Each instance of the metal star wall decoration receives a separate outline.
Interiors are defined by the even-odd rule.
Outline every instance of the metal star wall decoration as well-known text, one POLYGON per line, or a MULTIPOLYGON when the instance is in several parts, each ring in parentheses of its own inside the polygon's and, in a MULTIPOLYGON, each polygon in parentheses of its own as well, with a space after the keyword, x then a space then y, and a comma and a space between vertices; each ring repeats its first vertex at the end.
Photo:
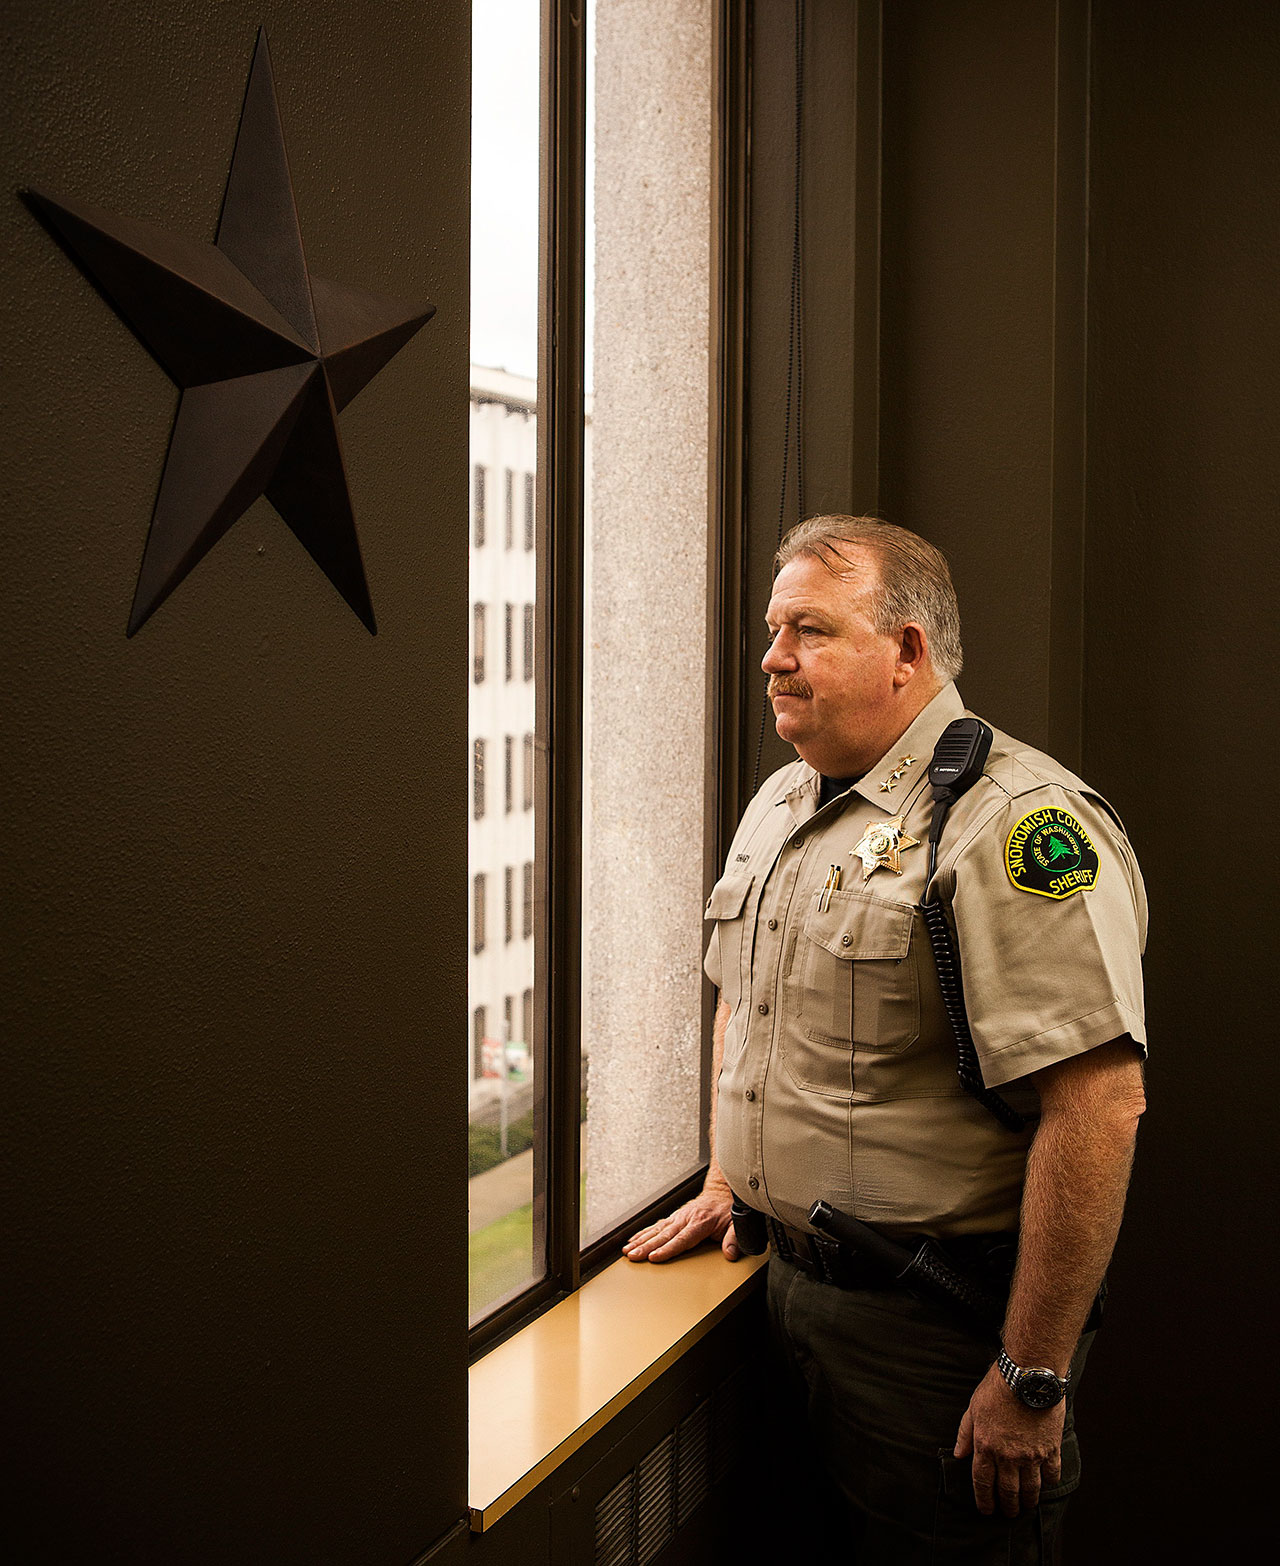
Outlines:
POLYGON ((260 494, 266 496, 370 633, 377 630, 357 537, 336 416, 434 314, 434 305, 404 305, 310 276, 304 255, 265 32, 259 31, 215 242, 207 244, 30 189, 25 195, 37 214, 180 389, 181 394, 126 633, 132 636, 260 494))

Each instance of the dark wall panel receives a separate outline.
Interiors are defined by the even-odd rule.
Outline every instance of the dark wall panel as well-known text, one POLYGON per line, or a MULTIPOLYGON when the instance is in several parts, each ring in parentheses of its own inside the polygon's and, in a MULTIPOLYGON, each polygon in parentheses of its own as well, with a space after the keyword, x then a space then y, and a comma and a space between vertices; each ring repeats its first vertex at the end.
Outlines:
POLYGON ((1280 246, 1280 11, 1264 3, 1098 7, 1094 66, 1085 745, 1087 772, 1123 802, 1151 895, 1151 936, 1146 968, 1152 1048, 1147 1119, 1116 1278, 1115 1330, 1100 1337, 1093 1461, 1077 1527, 1088 1560, 1151 1553, 1156 1538, 1233 1557, 1266 1537, 1250 1510, 1221 1504, 1251 1454, 1268 1441, 1268 1402, 1246 1396, 1220 1366, 1224 1343, 1238 1366, 1270 1359, 1276 1262, 1272 1200, 1278 1171, 1267 1109, 1279 1091, 1271 981, 1277 932, 1267 806, 1240 810, 1241 792, 1265 790, 1276 769, 1273 678, 1278 656, 1276 515, 1280 505, 1280 319, 1275 272, 1280 246), (1256 818, 1233 850, 1201 852, 1223 824, 1256 818), (1173 1389, 1152 1393, 1151 1365, 1178 1365, 1173 1389))
POLYGON ((1045 744, 1052 525, 1056 30, 1054 7, 1003 0, 887 6, 884 24, 880 514, 937 542, 952 562, 966 630, 965 699, 994 722, 1033 743, 1045 744))
POLYGON ((6 876, 4 1162, 18 1199, 6 1204, 7 1302, 20 1350, 5 1409, 29 1559, 407 1561, 457 1520, 465 1507, 465 683, 439 672, 465 668, 469 9, 458 0, 431 3, 99 6, 87 3, 6 7, 4 377, 7 495, 0 553, 4 600, 6 876), (369 637, 269 506, 260 500, 130 642, 123 631, 177 398, 166 378, 15 196, 28 182, 199 238, 213 237, 258 23, 268 26, 305 245, 316 274, 375 292, 436 301, 438 316, 341 418, 352 494, 380 635, 369 637))

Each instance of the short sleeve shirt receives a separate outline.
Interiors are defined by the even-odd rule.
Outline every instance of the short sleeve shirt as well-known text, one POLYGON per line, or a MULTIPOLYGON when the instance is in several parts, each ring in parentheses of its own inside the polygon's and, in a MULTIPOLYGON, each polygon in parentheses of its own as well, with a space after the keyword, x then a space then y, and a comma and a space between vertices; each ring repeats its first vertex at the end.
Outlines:
POLYGON ((1127 1034, 1145 1051, 1140 956, 1145 942, 1146 908, 1141 875, 1121 823, 1104 799, 1051 758, 997 731, 982 777, 953 807, 943 832, 934 886, 954 929, 969 1020, 985 1081, 1028 1117, 1026 1129, 1012 1133, 962 1088, 956 1074, 956 1049, 922 916, 932 804, 924 773, 945 725, 965 712, 954 685, 947 685, 895 745, 851 790, 821 806, 817 773, 799 761, 770 777, 747 809, 705 913, 713 927, 705 969, 730 1009, 717 1107, 717 1157, 733 1189, 752 1204, 797 1227, 819 1197, 885 1229, 942 1234, 1016 1228, 1026 1154, 1040 1103, 1027 1074, 1127 1034), (856 851, 876 827, 900 822, 897 866, 856 851))

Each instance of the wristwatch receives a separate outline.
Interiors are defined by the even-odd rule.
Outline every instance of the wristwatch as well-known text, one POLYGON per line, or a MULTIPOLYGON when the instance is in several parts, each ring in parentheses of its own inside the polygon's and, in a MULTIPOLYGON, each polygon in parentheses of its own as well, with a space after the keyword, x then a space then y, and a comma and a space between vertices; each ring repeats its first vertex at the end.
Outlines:
POLYGON ((1035 1410, 1045 1410, 1053 1407, 1065 1397, 1071 1376, 1059 1377, 1051 1369, 1040 1367, 1019 1367, 1002 1347, 997 1362, 997 1367, 1009 1387, 1025 1405, 1035 1410))

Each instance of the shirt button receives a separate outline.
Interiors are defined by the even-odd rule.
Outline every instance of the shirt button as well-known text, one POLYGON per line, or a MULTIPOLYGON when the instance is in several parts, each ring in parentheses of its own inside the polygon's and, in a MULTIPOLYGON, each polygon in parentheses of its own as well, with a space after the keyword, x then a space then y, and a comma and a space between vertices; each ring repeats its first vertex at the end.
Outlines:
POLYGON ((762 1015, 767 1015, 769 1011, 769 1007, 767 1003, 761 1003, 758 1008, 759 1013, 762 1015))
POLYGON ((852 935, 845 933, 847 934, 842 935, 841 941, 843 946, 848 946, 852 944, 852 935))
POLYGON ((748 1181, 749 1187, 753 1190, 757 1190, 759 1187, 759 1181, 757 1177, 751 1176, 748 1181))
POLYGON ((752 1089, 748 1088, 745 1092, 745 1098, 749 1101, 754 1101, 756 1095, 752 1089))
POLYGON ((768 920, 768 929, 772 931, 778 929, 778 921, 772 918, 768 920))
POLYGON ((804 839, 801 835, 792 840, 791 846, 796 849, 800 849, 804 843, 804 839))

